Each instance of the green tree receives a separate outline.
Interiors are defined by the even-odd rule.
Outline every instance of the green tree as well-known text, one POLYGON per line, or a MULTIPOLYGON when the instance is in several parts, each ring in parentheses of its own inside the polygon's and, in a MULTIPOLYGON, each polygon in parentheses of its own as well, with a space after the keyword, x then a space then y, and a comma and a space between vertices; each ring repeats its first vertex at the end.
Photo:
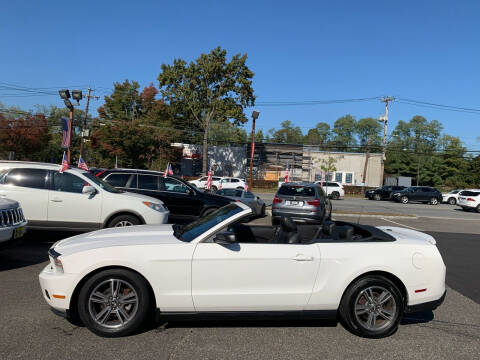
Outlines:
POLYGON ((347 114, 347 115, 341 117, 335 121, 333 129, 334 136, 333 137, 333 141, 336 148, 341 151, 347 151, 356 146, 357 143, 355 138, 356 128, 356 122, 353 116, 347 114))
POLYGON ((380 134, 383 129, 381 125, 376 119, 369 117, 358 120, 355 124, 355 131, 358 137, 360 147, 361 147, 360 151, 366 152, 366 148, 368 143, 369 138, 371 138, 370 152, 377 152, 381 151, 382 145, 383 140, 380 134))
POLYGON ((321 149, 327 147, 331 137, 330 128, 329 124, 324 122, 320 122, 313 128, 309 129, 307 134, 304 138, 304 143, 310 145, 319 145, 321 149))
POLYGON ((300 127, 296 126, 289 120, 285 120, 285 121, 281 123, 281 128, 278 130, 272 129, 268 131, 271 135, 271 141, 275 143, 301 144, 303 141, 303 135, 300 127))
POLYGON ((127 78, 123 83, 114 83, 114 90, 110 96, 104 96, 104 104, 98 110, 100 118, 105 120, 126 121, 132 121, 138 117, 142 112, 142 101, 139 92, 140 85, 135 81, 130 82, 127 78))
POLYGON ((252 85, 253 72, 246 66, 247 55, 235 54, 228 63, 226 50, 217 47, 207 54, 201 54, 199 58, 188 64, 183 59, 175 59, 172 65, 163 64, 161 72, 158 77, 160 91, 165 102, 173 108, 176 114, 183 114, 182 119, 193 119, 195 125, 203 131, 203 155, 202 172, 207 173, 207 156, 210 125, 212 121, 224 122, 231 121, 235 124, 243 124, 248 120, 243 111, 246 107, 253 106, 255 101, 252 85))

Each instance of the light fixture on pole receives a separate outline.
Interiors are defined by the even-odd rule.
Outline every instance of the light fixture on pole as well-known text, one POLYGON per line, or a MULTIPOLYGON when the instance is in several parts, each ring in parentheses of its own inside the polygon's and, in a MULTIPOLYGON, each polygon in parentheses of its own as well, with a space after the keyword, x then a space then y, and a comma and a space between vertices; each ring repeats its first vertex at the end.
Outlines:
POLYGON ((79 101, 83 98, 83 95, 81 90, 72 90, 72 98, 77 101, 77 105, 79 105, 79 101))
MULTIPOLYGON (((71 98, 70 91, 67 89, 62 89, 58 91, 60 96, 63 100, 65 105, 69 110, 69 118, 71 126, 73 127, 74 107, 70 100, 69 99, 71 98)), ((72 96, 75 101, 76 99, 77 105, 79 105, 79 100, 83 99, 83 95, 81 90, 72 90, 72 96)), ((71 156, 71 135, 72 131, 69 131, 69 134, 70 138, 68 142, 69 146, 67 150, 67 159, 69 164, 70 164, 71 156)))
POLYGON ((252 124, 251 143, 251 147, 250 168, 249 189, 251 190, 253 186, 253 162, 255 143, 255 122, 256 120, 259 116, 259 111, 254 110, 252 113, 252 124))

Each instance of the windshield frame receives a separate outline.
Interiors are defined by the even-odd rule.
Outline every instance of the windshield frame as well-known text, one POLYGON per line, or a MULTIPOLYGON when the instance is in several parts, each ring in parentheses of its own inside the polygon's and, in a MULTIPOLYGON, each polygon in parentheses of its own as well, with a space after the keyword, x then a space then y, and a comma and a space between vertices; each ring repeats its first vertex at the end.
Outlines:
POLYGON ((85 177, 89 182, 93 182, 94 185, 105 191, 112 193, 117 193, 115 194, 123 193, 123 191, 121 191, 110 185, 99 178, 86 171, 81 173, 81 175, 85 177))
POLYGON ((186 228, 178 229, 179 233, 175 234, 177 230, 174 231, 174 236, 179 240, 186 243, 196 243, 200 242, 206 238, 208 238, 219 230, 225 227, 241 218, 252 215, 252 211, 250 207, 244 204, 239 202, 234 202, 236 203, 231 203, 220 208, 205 217, 202 217, 184 226, 194 228, 195 225, 200 226, 205 222, 205 220, 215 215, 220 211, 225 208, 229 207, 233 207, 240 208, 240 210, 232 215, 215 224, 203 232, 198 234, 193 238, 189 240, 183 239, 183 234, 186 228))

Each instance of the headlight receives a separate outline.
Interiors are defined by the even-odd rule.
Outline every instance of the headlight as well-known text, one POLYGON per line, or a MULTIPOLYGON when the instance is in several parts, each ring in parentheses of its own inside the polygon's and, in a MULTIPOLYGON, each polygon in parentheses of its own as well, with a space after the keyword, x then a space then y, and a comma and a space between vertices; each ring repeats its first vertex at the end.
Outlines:
POLYGON ((165 211, 165 207, 161 205, 162 204, 148 202, 144 201, 143 204, 156 211, 162 212, 165 211))
POLYGON ((58 258, 62 255, 53 249, 53 247, 49 249, 48 253, 54 264, 58 272, 63 272, 63 264, 61 260, 58 258))

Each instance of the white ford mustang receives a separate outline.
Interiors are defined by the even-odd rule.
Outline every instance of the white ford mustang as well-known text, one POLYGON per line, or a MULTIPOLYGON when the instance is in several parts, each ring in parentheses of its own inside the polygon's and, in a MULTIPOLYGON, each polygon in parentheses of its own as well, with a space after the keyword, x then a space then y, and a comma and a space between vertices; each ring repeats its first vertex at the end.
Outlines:
POLYGON ((226 206, 209 215, 183 227, 176 225, 147 225, 101 230, 68 238, 58 242, 49 250, 50 262, 38 276, 45 299, 55 312, 81 320, 90 330, 102 336, 122 336, 134 332, 155 315, 208 315, 297 314, 306 317, 337 317, 352 333, 367 337, 385 337, 395 332, 403 313, 435 309, 445 298, 445 266, 432 236, 405 228, 365 226, 341 222, 326 222, 322 226, 308 225, 298 227, 288 219, 283 219, 280 226, 252 226, 243 223, 251 214, 250 207, 238 202, 226 206))

